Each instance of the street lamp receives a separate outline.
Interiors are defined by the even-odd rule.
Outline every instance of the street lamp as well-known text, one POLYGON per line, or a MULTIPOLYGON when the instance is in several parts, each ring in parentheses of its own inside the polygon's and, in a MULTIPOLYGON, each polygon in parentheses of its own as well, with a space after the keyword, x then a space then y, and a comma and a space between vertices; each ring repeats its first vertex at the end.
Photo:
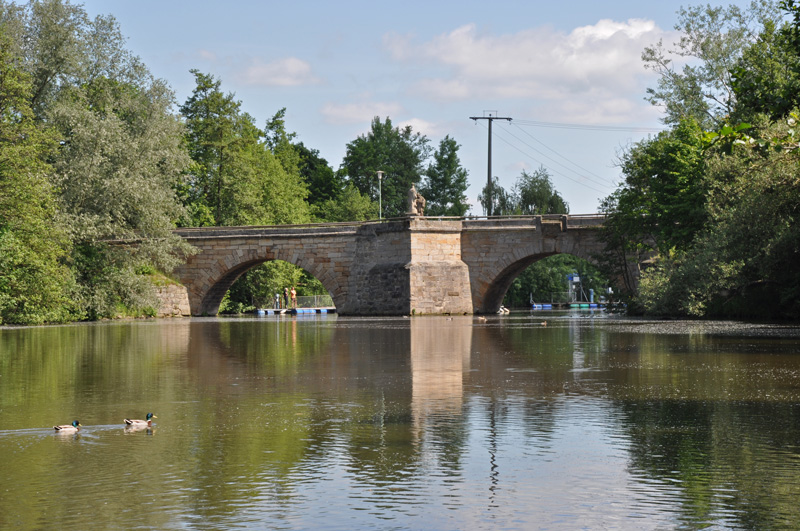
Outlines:
POLYGON ((381 184, 384 173, 383 171, 377 171, 377 175, 379 183, 379 219, 382 219, 382 201, 381 184))

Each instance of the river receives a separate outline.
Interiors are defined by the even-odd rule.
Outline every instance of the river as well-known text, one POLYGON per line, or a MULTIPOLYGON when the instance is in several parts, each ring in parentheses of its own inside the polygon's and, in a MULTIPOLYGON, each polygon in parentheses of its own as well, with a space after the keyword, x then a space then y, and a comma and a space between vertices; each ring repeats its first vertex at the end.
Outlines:
POLYGON ((476 317, 352 318, 327 316, 153 320, 0 329, 0 529, 287 529, 436 529, 795 529, 800 527, 800 335, 799 326, 721 322, 635 320, 598 313, 519 313, 480 320, 476 317), (144 418, 149 411, 156 415, 151 429, 124 429, 125 417, 144 418), (56 434, 52 427, 78 419, 83 426, 77 434, 56 434))

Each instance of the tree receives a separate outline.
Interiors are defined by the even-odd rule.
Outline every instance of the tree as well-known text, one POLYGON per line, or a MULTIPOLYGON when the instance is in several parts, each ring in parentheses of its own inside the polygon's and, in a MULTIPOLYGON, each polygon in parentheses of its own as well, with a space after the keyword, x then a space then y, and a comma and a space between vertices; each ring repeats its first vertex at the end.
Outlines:
POLYGON ((173 95, 163 82, 154 80, 141 61, 124 48, 124 39, 113 16, 89 19, 82 7, 58 0, 32 1, 23 7, 0 4, 0 18, 12 36, 22 67, 32 78, 29 103, 37 120, 55 129, 61 147, 50 156, 52 185, 57 194, 57 220, 71 241, 70 267, 77 282, 72 298, 88 317, 114 315, 122 305, 140 311, 154 304, 153 289, 137 271, 169 270, 189 248, 169 232, 182 211, 173 191, 188 161, 181 144, 181 125, 172 112, 173 95), (109 245, 101 242, 109 238, 137 239, 137 246, 109 245))
POLYGON ((532 173, 523 171, 516 183, 512 192, 515 205, 515 210, 518 214, 525 215, 567 214, 569 209, 567 204, 553 186, 548 173, 545 167, 541 167, 532 173))
POLYGON ((478 202, 482 205, 484 213, 491 212, 496 216, 507 215, 514 215, 516 212, 516 206, 512 195, 507 192, 499 183, 498 177, 494 177, 493 181, 485 186, 478 197, 478 202))
POLYGON ((321 157, 318 150, 306 147, 303 142, 293 144, 299 156, 299 172, 308 189, 308 201, 313 206, 319 206, 339 196, 344 191, 344 184, 337 173, 333 170, 325 159, 321 157))
POLYGON ((496 215, 528 215, 565 214, 569 212, 569 206, 554 188, 546 169, 542 167, 532 173, 528 173, 524 169, 513 186, 511 192, 506 192, 498 183, 497 177, 493 181, 491 194, 486 194, 488 183, 478 198, 484 208, 484 212, 488 211, 487 197, 491 197, 493 201, 492 212, 496 215))
POLYGON ((736 98, 736 104, 731 121, 734 123, 753 120, 757 114, 764 113, 774 120, 778 120, 788 115, 792 110, 800 105, 800 6, 793 0, 787 0, 779 3, 783 10, 792 16, 792 21, 779 26, 772 20, 767 21, 757 40, 746 48, 738 62, 732 68, 732 88, 736 98))
POLYGON ((469 209, 467 201, 466 192, 468 185, 466 169, 462 168, 458 156, 459 144, 448 135, 440 141, 439 148, 433 153, 433 161, 428 167, 425 173, 426 179, 419 191, 426 200, 425 214, 431 216, 464 216, 469 209))
POLYGON ((410 125, 403 128, 394 127, 388 116, 383 123, 378 116, 372 120, 370 132, 349 143, 342 164, 341 169, 347 180, 355 186, 361 194, 367 195, 371 200, 378 202, 377 170, 382 170, 385 174, 381 188, 384 217, 395 217, 404 215, 407 210, 407 193, 411 186, 418 183, 423 172, 423 164, 429 156, 428 139, 419 133, 414 133, 410 125))
POLYGON ((527 268, 515 279, 504 297, 504 305, 510 308, 517 307, 529 307, 531 299, 537 303, 561 302, 558 297, 567 291, 567 275, 576 274, 581 278, 583 288, 587 295, 591 288, 599 294, 609 283, 598 269, 588 262, 580 258, 566 254, 559 254, 536 262, 527 268))
POLYGON ((307 222, 310 218, 306 202, 307 190, 300 179, 295 160, 299 160, 291 146, 284 143, 287 137, 282 128, 282 121, 273 119, 271 127, 275 134, 268 143, 263 140, 264 134, 254 124, 253 118, 240 110, 241 104, 234 95, 221 92, 221 81, 192 69, 197 85, 192 94, 181 108, 187 128, 186 138, 193 164, 187 184, 183 191, 184 200, 191 214, 190 223, 196 226, 215 225, 245 225, 307 222), (270 142, 281 153, 281 157, 276 156, 270 149, 270 142))
POLYGON ((672 130, 660 133, 635 145, 622 155, 621 165, 624 181, 618 190, 603 202, 602 210, 609 215, 606 226, 623 233, 633 240, 653 242, 656 248, 663 253, 673 248, 686 250, 697 232, 703 228, 706 219, 705 204, 705 180, 704 135, 696 121, 683 120, 672 130))
POLYGON ((30 104, 30 77, 18 68, 18 58, 13 55, 11 39, 0 28, 0 324, 9 323, 34 324, 67 320, 71 317, 68 289, 71 278, 69 271, 61 262, 69 250, 69 241, 65 233, 57 224, 54 192, 48 179, 51 169, 43 160, 51 155, 56 145, 53 133, 35 122, 30 104))
POLYGON ((7 29, 23 62, 23 67, 31 76, 31 105, 36 116, 41 118, 60 96, 62 89, 86 84, 103 77, 139 86, 148 83, 150 73, 140 59, 125 48, 125 39, 114 17, 101 15, 91 20, 81 5, 58 0, 30 0, 25 6, 0 3, 0 18, 7 29))
POLYGON ((182 146, 182 128, 176 117, 169 112, 173 94, 157 80, 148 86, 139 87, 105 78, 98 78, 86 85, 62 90, 61 96, 47 112, 49 122, 56 127, 64 139, 53 164, 55 171, 54 179, 58 189, 62 223, 68 228, 74 245, 73 262, 81 287, 80 292, 90 317, 113 316, 120 305, 141 309, 155 305, 152 287, 138 272, 156 270, 170 272, 181 260, 190 247, 171 231, 184 212, 174 192, 189 161, 182 146), (106 240, 127 240, 138 241, 136 246, 109 245, 106 240))
POLYGON ((800 314, 800 233, 796 222, 800 201, 800 150, 797 146, 800 135, 795 131, 796 117, 787 122, 757 124, 757 136, 782 140, 777 149, 765 149, 758 143, 743 143, 734 145, 733 150, 712 148, 708 164, 709 191, 707 209, 709 220, 706 229, 697 235, 689 252, 661 256, 655 267, 645 272, 641 280, 640 301, 648 313, 678 315, 775 318, 779 317, 796 319, 800 314))
MULTIPOLYGON (((241 104, 232 93, 222 93, 220 80, 192 69, 197 85, 192 94, 181 108, 187 128, 187 143, 194 162, 184 196, 192 216, 191 223, 198 225, 250 225, 304 223, 311 220, 309 205, 305 201, 308 191, 300 175, 300 153, 291 142, 295 134, 285 131, 285 108, 278 111, 267 124, 263 132, 257 128, 252 117, 240 111, 241 104)), ((249 271, 235 282, 221 311, 240 311, 272 299, 268 295, 288 278, 294 281, 302 276, 302 270, 286 263, 268 263, 249 271)))
POLYGON ((663 120, 666 124, 675 125, 683 119, 692 119, 708 129, 721 125, 732 112, 735 105, 732 70, 747 46, 756 40, 759 30, 766 22, 779 20, 779 12, 771 0, 753 0, 748 9, 744 10, 735 5, 713 7, 709 5, 684 8, 678 10, 679 20, 675 28, 682 36, 673 49, 666 49, 661 41, 645 50, 642 55, 645 67, 657 73, 659 77, 657 87, 647 89, 647 100, 654 105, 663 106, 665 114, 663 120), (684 64, 680 70, 675 69, 675 58, 684 64))
POLYGON ((372 219, 376 219, 379 215, 378 208, 378 204, 372 201, 365 195, 360 194, 353 184, 348 183, 344 190, 338 194, 335 198, 329 199, 313 207, 315 216, 318 220, 326 222, 366 221, 372 219))

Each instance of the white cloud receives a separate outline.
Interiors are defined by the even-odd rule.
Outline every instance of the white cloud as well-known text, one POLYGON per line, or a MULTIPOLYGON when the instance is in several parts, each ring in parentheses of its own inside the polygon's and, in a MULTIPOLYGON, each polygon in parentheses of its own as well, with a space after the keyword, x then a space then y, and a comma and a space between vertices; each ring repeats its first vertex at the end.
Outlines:
POLYGON ((377 116, 382 119, 402 113, 403 109, 401 105, 396 103, 385 103, 379 102, 365 101, 360 103, 342 104, 327 103, 320 111, 328 123, 339 124, 371 122, 373 118, 377 116))
POLYGON ((383 41, 392 58, 398 61, 423 63, 436 73, 416 82, 409 90, 416 95, 438 101, 516 99, 546 101, 551 111, 575 105, 575 100, 580 100, 580 105, 594 110, 595 118, 605 121, 612 117, 629 120, 643 97, 645 80, 651 74, 644 70, 641 58, 641 50, 662 38, 669 43, 671 37, 650 20, 632 19, 624 22, 602 20, 593 25, 579 27, 569 33, 559 32, 547 27, 525 30, 514 34, 498 35, 481 34, 475 25, 467 25, 435 37, 427 42, 416 42, 412 36, 386 35, 383 41), (637 100, 626 113, 620 108, 626 100, 637 100))
POLYGON ((413 118, 408 120, 403 121, 396 125, 402 129, 407 126, 411 126, 412 130, 416 133, 420 133, 428 137, 440 135, 442 132, 442 128, 436 124, 419 118, 413 118))
POLYGON ((310 64, 298 58, 289 57, 268 63, 258 59, 253 60, 251 65, 245 68, 239 76, 243 82, 249 85, 262 86, 299 86, 319 83, 319 79, 313 75, 310 64))

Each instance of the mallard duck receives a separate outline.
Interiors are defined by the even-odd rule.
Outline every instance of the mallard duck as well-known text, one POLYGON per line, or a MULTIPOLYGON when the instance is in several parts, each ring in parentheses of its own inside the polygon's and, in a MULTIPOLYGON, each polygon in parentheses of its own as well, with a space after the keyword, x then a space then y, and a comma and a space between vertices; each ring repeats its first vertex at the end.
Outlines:
POLYGON ((56 432, 60 432, 65 433, 75 432, 79 431, 81 425, 78 420, 73 420, 72 424, 66 425, 57 425, 53 427, 56 432))
POLYGON ((152 419, 158 417, 151 413, 147 413, 146 420, 136 419, 124 419, 124 423, 128 426, 137 427, 150 427, 152 424, 152 419))

